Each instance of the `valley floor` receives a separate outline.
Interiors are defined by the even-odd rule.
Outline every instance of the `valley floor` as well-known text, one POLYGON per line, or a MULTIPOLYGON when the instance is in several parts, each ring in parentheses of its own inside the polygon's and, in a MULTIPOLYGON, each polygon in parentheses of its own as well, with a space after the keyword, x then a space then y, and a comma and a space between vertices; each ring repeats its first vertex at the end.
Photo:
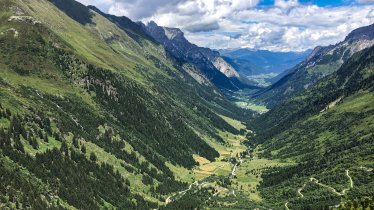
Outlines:
MULTIPOLYGON (((180 207, 185 207, 186 203, 194 201, 197 207, 201 207, 209 209, 272 209, 276 208, 293 209, 294 202, 309 198, 314 193, 313 188, 319 187, 326 192, 326 196, 339 197, 344 197, 349 191, 355 187, 354 180, 358 169, 363 173, 371 172, 374 169, 360 166, 353 169, 355 173, 352 174, 349 168, 345 169, 344 174, 341 175, 345 182, 344 187, 326 184, 319 178, 311 177, 307 180, 296 183, 300 187, 289 190, 294 200, 276 204, 272 203, 265 199, 260 192, 260 185, 263 181, 262 177, 263 173, 271 169, 278 168, 291 167, 298 164, 290 159, 269 159, 264 157, 261 145, 254 148, 245 145, 246 135, 235 135, 227 133, 220 133, 228 143, 226 147, 216 145, 210 142, 220 153, 220 157, 216 161, 211 162, 195 154, 195 160, 201 164, 189 173, 190 184, 187 188, 181 191, 174 193, 166 198, 166 209, 174 209, 180 207)), ((224 118, 238 129, 243 129, 245 126, 239 122, 228 118, 224 118)), ((252 131, 245 130, 247 133, 252 131)))
MULTIPOLYGON (((262 180, 261 175, 263 171, 271 167, 279 167, 294 164, 290 161, 272 160, 260 157, 262 152, 260 146, 255 149, 245 145, 246 134, 253 131, 246 130, 243 135, 236 135, 226 132, 219 133, 227 142, 226 146, 208 141, 221 155, 213 163, 197 155, 193 156, 198 163, 199 161, 199 166, 194 168, 192 172, 189 172, 189 176, 180 177, 186 181, 190 178, 190 183, 188 187, 181 191, 174 193, 166 198, 166 207, 172 209, 174 204, 179 205, 183 205, 184 200, 188 200, 192 197, 198 196, 202 197, 203 206, 211 208, 222 208, 239 209, 248 204, 251 207, 263 208, 263 200, 257 187, 259 186, 262 180), (204 192, 203 196, 199 195, 204 192)), ((223 116, 225 120, 238 129, 245 129, 245 126, 240 122, 223 116)))
POLYGON ((242 90, 234 91, 230 91, 226 92, 226 96, 237 106, 244 109, 251 110, 260 114, 263 114, 269 111, 269 110, 265 105, 261 104, 258 103, 251 99, 251 95, 252 95, 259 90, 243 89, 242 90))

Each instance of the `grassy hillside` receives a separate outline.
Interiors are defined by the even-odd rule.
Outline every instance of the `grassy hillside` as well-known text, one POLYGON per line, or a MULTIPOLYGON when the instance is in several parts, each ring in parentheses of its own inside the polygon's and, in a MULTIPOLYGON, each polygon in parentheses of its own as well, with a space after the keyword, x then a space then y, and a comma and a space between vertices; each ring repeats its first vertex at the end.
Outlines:
POLYGON ((174 167, 189 169, 196 165, 194 153, 211 161, 219 156, 219 152, 211 146, 211 141, 219 145, 225 143, 217 130, 237 134, 237 130, 218 115, 243 118, 248 117, 250 113, 239 116, 240 109, 229 103, 209 81, 202 81, 195 78, 204 78, 199 72, 187 65, 181 66, 170 57, 161 46, 135 28, 136 24, 124 18, 107 17, 74 1, 19 0, 13 1, 5 0, 0 3, 0 112, 1 172, 3 181, 8 184, 0 189, 0 206, 12 208, 30 207, 40 209, 51 207, 60 208, 97 209, 101 208, 142 209, 156 208, 171 193, 185 187, 187 183, 176 180, 173 170, 174 167), (19 171, 19 178, 13 178, 14 171, 19 171))
POLYGON ((268 113, 253 121, 252 125, 262 131, 262 142, 267 137, 272 135, 287 128, 292 124, 299 120, 328 110, 332 106, 344 100, 345 97, 355 94, 361 90, 371 90, 373 85, 372 59, 372 49, 368 50, 365 50, 356 54, 350 59, 335 73, 319 82, 308 90, 294 97, 270 111, 268 113))
POLYGON ((374 96, 373 92, 374 70, 373 62, 374 58, 374 47, 353 55, 337 72, 321 81, 307 91, 293 98, 265 114, 256 121, 257 131, 255 142, 262 143, 263 158, 291 160, 299 164, 287 167, 274 167, 262 175, 263 180, 259 190, 265 201, 275 207, 280 208, 286 205, 290 209, 326 208, 338 204, 342 201, 360 199, 366 196, 373 196, 374 179, 372 171, 374 158, 373 154, 374 128, 374 96))

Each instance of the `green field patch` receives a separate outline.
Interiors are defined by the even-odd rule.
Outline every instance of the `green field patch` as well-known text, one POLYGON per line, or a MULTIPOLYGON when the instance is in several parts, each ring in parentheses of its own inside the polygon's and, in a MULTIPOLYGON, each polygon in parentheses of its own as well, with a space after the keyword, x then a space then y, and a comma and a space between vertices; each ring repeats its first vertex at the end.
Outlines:
POLYGON ((229 117, 227 117, 223 115, 218 115, 222 118, 229 124, 233 127, 237 129, 237 130, 246 129, 246 125, 242 124, 244 123, 242 122, 229 117))
POLYGON ((254 157, 255 158, 247 158, 241 163, 236 172, 236 178, 233 179, 233 187, 238 190, 245 194, 251 200, 258 203, 262 202, 262 198, 257 188, 262 180, 261 176, 262 172, 270 167, 280 167, 289 165, 293 163, 284 162, 280 160, 272 159, 272 160, 254 157))
POLYGON ((61 142, 52 137, 48 137, 48 142, 46 142, 42 139, 37 139, 38 144, 39 146, 39 148, 35 149, 29 144, 29 142, 22 138, 21 139, 23 140, 21 140, 24 146, 25 152, 30 154, 34 156, 38 153, 43 153, 47 151, 47 150, 51 150, 54 148, 58 148, 58 150, 61 146, 61 142))
POLYGON ((166 166, 172 171, 176 178, 178 180, 189 183, 193 182, 194 178, 193 172, 192 171, 185 168, 181 166, 176 166, 170 163, 171 162, 166 162, 166 166))
POLYGON ((245 101, 238 101, 233 103, 237 104, 236 105, 242 108, 249 109, 255 111, 259 113, 265 113, 269 111, 270 110, 265 107, 267 106, 261 105, 260 105, 253 103, 245 101))
POLYGON ((248 109, 256 112, 261 114, 265 113, 269 111, 266 106, 262 104, 256 103, 251 99, 251 95, 255 92, 252 90, 245 89, 234 92, 229 92, 228 94, 230 99, 235 105, 244 109, 248 109))

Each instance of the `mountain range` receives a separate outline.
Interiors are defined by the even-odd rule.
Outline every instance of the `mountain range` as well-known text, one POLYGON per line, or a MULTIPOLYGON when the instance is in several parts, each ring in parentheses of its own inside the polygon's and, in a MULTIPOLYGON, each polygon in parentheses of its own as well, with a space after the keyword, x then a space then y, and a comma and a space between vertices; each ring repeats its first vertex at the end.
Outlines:
POLYGON ((218 50, 225 60, 225 61, 235 68, 242 77, 246 78, 248 84, 261 87, 266 87, 276 82, 284 76, 287 72, 286 70, 290 69, 305 59, 312 51, 308 50, 303 52, 275 52, 264 50, 259 50, 243 48, 241 49, 232 49, 218 50))
POLYGON ((298 64, 306 58, 311 52, 311 50, 307 50, 303 52, 275 52, 264 50, 259 50, 243 48, 244 49, 223 50, 219 50, 219 51, 226 61, 236 67, 237 71, 242 74, 248 76, 273 73, 280 74, 298 64))
POLYGON ((231 90, 238 90, 247 87, 251 87, 241 81, 241 77, 237 71, 220 56, 219 52, 206 48, 199 47, 189 42, 185 37, 183 32, 179 29, 158 26, 155 22, 151 21, 147 25, 140 23, 146 32, 158 42, 162 44, 169 53, 179 60, 179 62, 187 62, 192 63, 215 85, 220 88, 231 90))
POLYGON ((337 44, 324 47, 316 47, 310 55, 302 62, 291 69, 285 72, 283 77, 276 82, 276 83, 255 95, 254 99, 259 102, 264 103, 271 108, 285 100, 302 92, 323 78, 338 70, 341 65, 346 61, 355 53, 374 45, 374 38, 373 33, 374 29, 374 25, 363 27, 352 31, 345 39, 345 40, 337 44))
POLYGON ((0 209, 267 209, 374 209, 373 143, 374 139, 374 66, 373 25, 353 30, 342 43, 325 47, 318 47, 305 59, 307 52, 286 54, 244 49, 236 53, 245 57, 225 57, 224 53, 194 45, 187 40, 180 29, 159 26, 154 22, 145 23, 135 22, 128 18, 107 14, 92 6, 86 6, 73 0, 0 0, 0 209), (245 75, 263 71, 287 72, 278 82, 264 89, 259 89, 246 80, 245 75), (272 109, 261 114, 236 106, 229 95, 249 88, 254 95, 242 94, 249 100, 264 104, 272 109), (246 60, 242 66, 261 66, 258 71, 238 65, 240 59, 246 60), (266 63, 273 67, 261 67, 266 63))

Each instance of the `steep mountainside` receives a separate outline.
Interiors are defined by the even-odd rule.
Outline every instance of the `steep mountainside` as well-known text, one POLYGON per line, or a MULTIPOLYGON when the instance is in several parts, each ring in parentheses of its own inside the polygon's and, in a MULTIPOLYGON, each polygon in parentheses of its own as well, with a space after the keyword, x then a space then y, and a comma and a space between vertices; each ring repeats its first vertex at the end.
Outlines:
MULTIPOLYGON (((216 52, 189 44, 179 30, 155 26, 156 33, 167 39, 164 44, 146 32, 144 25, 136 23, 127 18, 105 14, 94 7, 87 7, 73 0, 0 0, 0 209, 158 209, 162 210, 189 209, 350 209, 354 208, 373 209, 374 185, 374 47, 364 47, 371 44, 373 35, 370 27, 354 31, 346 39, 342 61, 333 56, 329 58, 327 65, 335 66, 344 61, 336 71, 332 71, 307 89, 288 99, 265 114, 256 114, 236 107, 222 95, 222 88, 229 92, 241 83, 234 77, 229 78, 217 69, 228 67, 216 52), (352 55, 359 48, 366 48, 352 55)), ((331 50, 339 51, 337 45, 317 50, 305 63, 311 63, 314 58, 318 66, 331 50)), ((240 97, 254 90, 242 89, 240 97)), ((257 106, 258 111, 265 112, 266 108, 257 106)), ((256 106, 248 101, 247 106, 256 106)))
POLYGON ((283 101, 291 97, 296 95, 309 87, 321 79, 334 72, 347 60, 355 53, 371 46, 374 44, 374 38, 373 33, 374 29, 374 25, 370 25, 362 28, 357 29, 350 33, 343 42, 326 47, 316 47, 309 57, 308 57, 301 63, 286 73, 289 73, 286 75, 273 85, 255 95, 254 99, 259 102, 265 103, 267 105, 271 108, 283 101))
POLYGON ((207 48, 199 47, 191 43, 185 38, 183 33, 180 29, 163 27, 159 26, 154 22, 151 22, 146 25, 140 23, 143 27, 145 31, 157 41, 166 47, 166 49, 181 62, 188 62, 192 63, 210 80, 217 86, 223 89, 236 90, 247 86, 241 81, 240 76, 233 67, 224 60, 217 51, 213 51, 207 48))
POLYGON ((343 64, 339 70, 326 77, 304 92, 247 124, 256 132, 247 132, 247 140, 242 142, 249 148, 237 158, 231 157, 234 164, 230 177, 222 177, 218 171, 217 175, 202 179, 189 186, 175 202, 167 205, 165 209, 283 209, 361 209, 373 209, 374 169, 374 100, 374 46, 355 54, 343 64))
POLYGON ((374 113, 374 46, 355 54, 343 64, 339 70, 331 75, 326 77, 306 91, 294 97, 255 120, 252 124, 257 132, 255 139, 256 144, 262 143, 261 148, 264 152, 263 157, 271 159, 280 159, 292 161, 294 165, 286 167, 274 167, 262 175, 263 181, 260 187, 261 193, 266 201, 279 207, 286 206, 290 209, 322 209, 338 204, 343 200, 350 200, 361 199, 366 196, 373 196, 374 180, 373 171, 374 113))
POLYGON ((0 208, 69 209, 98 209, 107 208, 130 209, 144 209, 157 208, 167 195, 186 186, 184 182, 177 180, 171 168, 191 168, 197 165, 193 155, 213 161, 219 154, 210 144, 224 142, 217 132, 239 133, 220 116, 249 118, 243 112, 228 102, 212 84, 194 66, 187 63, 180 64, 167 54, 164 48, 142 31, 137 24, 124 17, 117 17, 105 15, 93 8, 86 7, 72 0, 1 0, 0 5, 0 190, 0 208))

